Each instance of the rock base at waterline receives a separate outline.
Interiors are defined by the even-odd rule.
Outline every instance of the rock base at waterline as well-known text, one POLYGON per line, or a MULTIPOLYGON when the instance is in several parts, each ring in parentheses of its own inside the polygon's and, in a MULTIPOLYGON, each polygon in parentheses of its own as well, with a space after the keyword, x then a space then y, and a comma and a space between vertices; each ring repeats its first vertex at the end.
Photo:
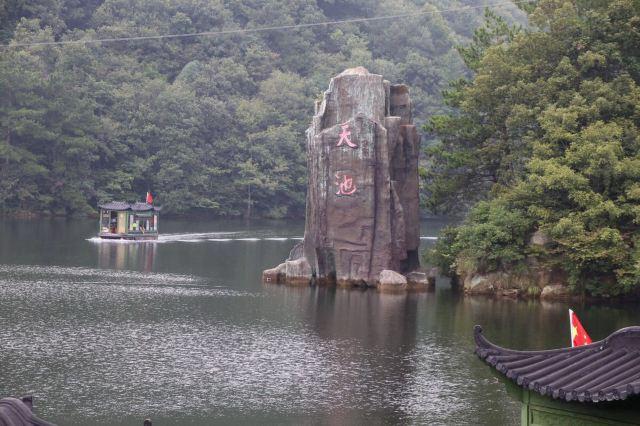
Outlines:
POLYGON ((564 271, 557 269, 534 267, 519 272, 505 271, 482 274, 478 273, 470 273, 456 279, 461 282, 464 293, 471 296, 479 295, 511 298, 515 299, 522 298, 539 298, 545 300, 566 300, 576 297, 571 293, 568 283, 568 276, 564 271))
POLYGON ((263 283, 296 286, 327 285, 334 285, 344 288, 355 288, 370 287, 375 288, 382 293, 415 292, 435 291, 436 275, 437 271, 431 270, 427 272, 413 271, 404 275, 391 270, 382 270, 379 277, 372 285, 362 280, 338 280, 332 281, 328 279, 323 280, 308 276, 306 273, 308 265, 299 265, 305 260, 299 259, 295 261, 288 261, 279 265, 275 268, 265 270, 262 274, 262 279, 263 283), (286 272, 288 267, 289 273, 286 272))

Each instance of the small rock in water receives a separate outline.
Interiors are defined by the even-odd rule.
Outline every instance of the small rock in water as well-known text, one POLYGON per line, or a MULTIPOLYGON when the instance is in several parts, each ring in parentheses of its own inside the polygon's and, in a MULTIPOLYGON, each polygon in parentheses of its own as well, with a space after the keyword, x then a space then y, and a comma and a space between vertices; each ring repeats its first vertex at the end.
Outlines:
POLYGON ((435 276, 428 275, 423 272, 414 271, 407 274, 406 276, 408 285, 410 290, 419 291, 433 290, 435 287, 435 276))
POLYGON ((262 275, 262 279, 264 283, 277 284, 283 282, 285 276, 286 266, 287 264, 283 263, 274 268, 263 271, 262 275))
POLYGON ((390 270, 383 270, 380 274, 378 284, 378 290, 382 292, 389 292, 406 291, 408 286, 407 278, 404 276, 394 271, 390 270))

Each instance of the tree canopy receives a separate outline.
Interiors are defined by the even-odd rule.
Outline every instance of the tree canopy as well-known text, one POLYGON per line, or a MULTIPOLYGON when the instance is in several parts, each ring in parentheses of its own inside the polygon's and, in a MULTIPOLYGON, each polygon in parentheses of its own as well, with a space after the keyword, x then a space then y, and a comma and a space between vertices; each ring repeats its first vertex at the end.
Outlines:
MULTIPOLYGON (((351 66, 362 65, 392 81, 410 84, 418 119, 445 110, 440 93, 450 79, 464 76, 468 71, 454 46, 471 38, 473 29, 482 22, 482 9, 472 8, 454 13, 421 14, 407 19, 206 37, 2 48, 0 63, 0 211, 22 210, 60 214, 82 214, 94 211, 97 203, 111 199, 134 201, 150 189, 169 214, 200 213, 224 216, 246 215, 276 217, 303 216, 306 179, 304 132, 312 115, 314 101, 326 87, 330 77, 351 66)), ((329 1, 293 0, 179 0, 169 1, 147 0, 20 0, 0 3, 0 41, 10 44, 44 41, 82 40, 253 28, 464 7, 465 0, 408 1, 335 0, 329 1)), ((515 6, 502 11, 511 19, 523 19, 515 6)))
POLYGON ((540 0, 530 14, 531 31, 515 30, 497 20, 483 30, 492 37, 476 38, 472 48, 467 48, 465 58, 476 73, 472 80, 458 82, 448 95, 449 102, 458 112, 435 117, 428 125, 441 142, 430 150, 431 169, 426 178, 433 205, 453 209, 470 200, 477 202, 461 226, 447 229, 432 255, 447 272, 510 270, 524 264, 531 256, 544 265, 560 267, 566 271, 575 290, 595 295, 614 295, 637 291, 640 284, 640 91, 640 3, 634 0, 540 0), (545 233, 551 242, 541 247, 528 244, 529 239, 536 230, 545 233))

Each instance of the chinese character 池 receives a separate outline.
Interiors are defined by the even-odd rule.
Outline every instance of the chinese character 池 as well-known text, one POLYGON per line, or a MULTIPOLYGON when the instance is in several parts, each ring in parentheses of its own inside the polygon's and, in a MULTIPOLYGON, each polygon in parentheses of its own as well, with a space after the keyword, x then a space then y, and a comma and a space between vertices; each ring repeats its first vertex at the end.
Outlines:
POLYGON ((344 142, 345 144, 351 148, 356 148, 359 146, 358 145, 352 142, 350 138, 351 132, 349 129, 349 125, 348 124, 344 124, 342 125, 341 126, 342 130, 340 134, 340 138, 336 146, 342 146, 344 142))
POLYGON ((348 196, 352 195, 356 192, 357 188, 353 181, 353 177, 347 174, 343 174, 341 178, 340 173, 336 173, 335 178, 336 176, 336 185, 338 186, 338 190, 335 195, 341 195, 348 196))

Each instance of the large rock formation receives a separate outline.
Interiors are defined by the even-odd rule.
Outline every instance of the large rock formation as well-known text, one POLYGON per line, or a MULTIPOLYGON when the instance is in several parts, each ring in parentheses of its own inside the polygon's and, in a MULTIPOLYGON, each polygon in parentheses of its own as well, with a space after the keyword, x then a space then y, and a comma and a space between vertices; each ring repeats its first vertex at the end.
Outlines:
POLYGON ((293 249, 288 260, 283 264, 264 273, 265 281, 304 284, 312 282, 346 285, 378 285, 381 271, 390 270, 407 273, 418 268, 419 230, 418 163, 419 137, 412 121, 409 91, 405 85, 392 85, 380 75, 372 74, 362 67, 347 70, 332 79, 322 101, 317 103, 312 123, 307 132, 308 166, 309 173, 304 241, 293 249))

